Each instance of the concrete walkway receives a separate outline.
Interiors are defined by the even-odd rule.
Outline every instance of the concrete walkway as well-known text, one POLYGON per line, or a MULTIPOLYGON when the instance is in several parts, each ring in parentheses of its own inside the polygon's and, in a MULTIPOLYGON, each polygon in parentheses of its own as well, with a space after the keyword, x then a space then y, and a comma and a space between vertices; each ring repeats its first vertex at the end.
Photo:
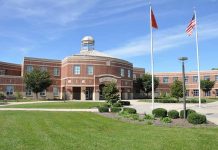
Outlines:
MULTIPOLYGON (((212 103, 202 104, 200 109, 198 106, 198 104, 187 104, 187 109, 192 109, 198 112, 199 113, 206 115, 208 120, 218 125, 218 102, 214 102, 212 103)), ((138 113, 143 114, 148 113, 146 114, 151 114, 152 110, 152 105, 153 104, 144 102, 140 102, 133 100, 135 101, 131 101, 131 106, 128 107, 132 107, 136 109, 138 113)), ((174 109, 179 111, 183 109, 183 103, 175 103, 171 104, 167 103, 155 103, 154 108, 164 108, 168 110, 172 110, 174 109)))

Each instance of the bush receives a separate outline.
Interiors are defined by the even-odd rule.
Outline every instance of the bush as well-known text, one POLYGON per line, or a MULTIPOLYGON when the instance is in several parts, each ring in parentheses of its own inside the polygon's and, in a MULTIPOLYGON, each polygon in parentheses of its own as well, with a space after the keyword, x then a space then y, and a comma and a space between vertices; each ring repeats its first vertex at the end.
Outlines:
POLYGON ((102 105, 101 103, 99 107, 109 107, 110 109, 111 105, 108 103, 103 103, 102 105))
POLYGON ((154 115, 146 114, 145 113, 144 119, 147 120, 155 120, 155 119, 154 115))
POLYGON ((115 103, 114 102, 113 107, 122 107, 121 103, 115 103))
POLYGON ((168 112, 168 117, 174 119, 180 118, 179 117, 179 112, 176 110, 172 110, 168 112))
POLYGON ((167 123, 171 123, 172 122, 171 118, 167 117, 165 117, 161 119, 162 122, 167 123))
MULTIPOLYGON (((197 99, 188 99, 187 98, 186 103, 199 103, 199 100, 197 99)), ((206 103, 206 99, 201 99, 201 103, 206 103)))
POLYGON ((136 114, 137 113, 136 109, 132 108, 123 108, 123 111, 128 113, 131 114, 136 114))
POLYGON ((154 109, 152 112, 152 114, 156 117, 162 118, 167 117, 167 110, 162 108, 156 108, 158 109, 154 109))
MULTIPOLYGON (((186 119, 188 115, 192 113, 195 113, 196 111, 191 109, 187 109, 186 112, 186 119)), ((180 118, 184 118, 184 110, 181 110, 180 113, 180 118)))
POLYGON ((0 93, 0 100, 4 100, 6 97, 3 93, 0 93))
POLYGON ((111 112, 120 112, 122 109, 123 108, 117 107, 112 107, 111 110, 111 112))
POLYGON ((102 107, 98 107, 99 112, 102 112, 100 113, 105 112, 109 112, 109 107, 101 106, 102 107))
POLYGON ((119 103, 123 106, 129 106, 130 104, 130 102, 128 101, 120 101, 117 103, 119 103))
POLYGON ((190 114, 189 114, 187 119, 189 123, 196 124, 202 124, 207 122, 206 117, 207 116, 196 113, 192 113, 190 114))
POLYGON ((155 99, 155 102, 160 103, 178 103, 179 101, 178 100, 170 99, 155 99))
POLYGON ((21 93, 20 92, 16 92, 15 96, 17 100, 18 99, 19 101, 19 99, 23 99, 23 97, 21 93))

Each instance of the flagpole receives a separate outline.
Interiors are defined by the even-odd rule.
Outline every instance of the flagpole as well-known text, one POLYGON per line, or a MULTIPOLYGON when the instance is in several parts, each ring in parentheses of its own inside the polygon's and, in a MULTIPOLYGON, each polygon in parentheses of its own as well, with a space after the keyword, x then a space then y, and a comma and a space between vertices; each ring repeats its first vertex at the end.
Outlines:
POLYGON ((196 37, 196 45, 197 57, 197 61, 198 75, 198 83, 199 97, 199 109, 201 106, 201 87, 200 89, 201 86, 200 79, 201 81, 200 76, 200 68, 199 53, 198 38, 198 30, 197 26, 198 28, 197 23, 197 18, 196 11, 194 8, 195 22, 195 26, 196 30, 195 31, 196 35, 195 33, 196 37))
POLYGON ((151 68, 152 82, 152 111, 154 108, 154 67, 152 66, 154 66, 153 51, 153 38, 152 23, 152 17, 151 19, 152 13, 151 15, 152 11, 152 8, 150 3, 150 27, 151 41, 151 68))

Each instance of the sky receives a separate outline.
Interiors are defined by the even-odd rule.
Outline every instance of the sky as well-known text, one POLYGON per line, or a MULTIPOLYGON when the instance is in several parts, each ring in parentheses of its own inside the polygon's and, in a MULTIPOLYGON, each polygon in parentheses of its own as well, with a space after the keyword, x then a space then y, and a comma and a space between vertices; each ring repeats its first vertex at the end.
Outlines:
MULTIPOLYGON (((81 39, 87 35, 92 35, 95 39, 95 49, 113 56, 119 58, 127 60, 137 67, 145 68, 146 71, 150 72, 150 44, 149 11, 149 1, 143 0, 65 0, 58 1, 54 0, 0 0, 0 61, 22 64, 23 57, 31 57, 55 59, 61 60, 66 57, 74 54, 78 54, 80 50, 81 39)), ((188 57, 186 64, 186 71, 197 71, 195 35, 195 31, 192 36, 188 36, 185 31, 193 15, 193 7, 197 12, 197 17, 199 41, 200 70, 211 70, 211 68, 218 68, 218 64, 217 60, 218 56, 218 0, 184 0, 180 1, 176 0, 150 0, 158 26, 158 30, 153 29, 154 55, 154 72, 174 72, 181 71, 181 62, 177 59, 182 56, 188 57)))

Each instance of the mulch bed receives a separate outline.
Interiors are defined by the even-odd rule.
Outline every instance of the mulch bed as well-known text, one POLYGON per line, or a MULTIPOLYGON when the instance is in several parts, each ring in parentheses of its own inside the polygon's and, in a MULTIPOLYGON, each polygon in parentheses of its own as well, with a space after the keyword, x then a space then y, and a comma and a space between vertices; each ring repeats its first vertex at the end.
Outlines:
MULTIPOLYGON (((118 115, 118 113, 96 113, 102 116, 125 122, 137 124, 148 125, 148 124, 156 126, 173 127, 178 127, 191 128, 196 127, 194 128, 198 127, 196 128, 203 127, 217 127, 217 125, 209 121, 207 121, 207 124, 194 125, 189 123, 188 121, 180 118, 176 119, 172 119, 172 122, 170 123, 166 123, 162 122, 159 118, 157 118, 154 120, 143 120, 145 121, 134 120, 130 118, 125 118, 122 116, 118 115)), ((145 115, 140 115, 140 118, 143 118, 144 116, 145 115)))

